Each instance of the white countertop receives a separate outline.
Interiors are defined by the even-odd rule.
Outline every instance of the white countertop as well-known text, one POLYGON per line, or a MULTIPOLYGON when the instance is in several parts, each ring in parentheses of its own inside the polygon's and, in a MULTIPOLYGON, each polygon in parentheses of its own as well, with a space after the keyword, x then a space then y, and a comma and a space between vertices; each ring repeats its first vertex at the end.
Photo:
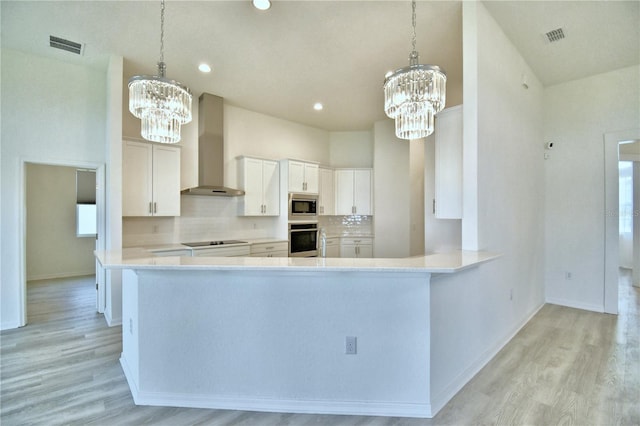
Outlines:
POLYGON ((499 254, 487 252, 461 251, 403 258, 290 258, 221 257, 206 257, 170 256, 164 257, 150 256, 148 251, 142 248, 136 248, 119 251, 96 251, 95 255, 102 266, 107 269, 155 269, 193 271, 198 270, 265 270, 328 271, 380 271, 446 273, 454 273, 497 258, 499 254))

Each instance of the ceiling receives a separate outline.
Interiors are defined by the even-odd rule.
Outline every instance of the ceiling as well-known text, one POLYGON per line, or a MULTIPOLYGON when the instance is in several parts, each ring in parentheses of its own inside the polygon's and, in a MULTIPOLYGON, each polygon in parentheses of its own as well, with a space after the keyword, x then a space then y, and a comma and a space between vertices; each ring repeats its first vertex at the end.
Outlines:
MULTIPOLYGON (((206 92, 224 97, 229 103, 273 116, 332 131, 361 130, 371 129, 373 122, 384 118, 382 84, 387 71, 405 66, 411 47, 411 7, 409 1, 275 1, 269 11, 258 11, 246 0, 222 1, 187 1, 167 0, 165 15, 165 57, 167 76, 188 85, 195 95, 206 92), (210 74, 199 73, 197 67, 203 61, 214 67, 210 74), (324 111, 313 111, 314 102, 323 102, 324 111)), ((516 2, 486 2, 487 8, 545 86, 640 63, 640 1, 516 2), (544 33, 562 26, 567 37, 556 43, 544 42, 544 33)), ((109 54, 122 55, 125 61, 125 79, 137 74, 155 74, 160 48, 159 34, 160 8, 158 1, 50 1, 38 2, 1 0, 1 46, 63 60, 105 68, 109 54), (49 48, 49 34, 85 44, 83 56, 49 48)), ((448 74, 448 105, 462 102, 462 6, 460 1, 419 1, 417 8, 417 49, 421 54, 421 63, 439 64, 448 74)))

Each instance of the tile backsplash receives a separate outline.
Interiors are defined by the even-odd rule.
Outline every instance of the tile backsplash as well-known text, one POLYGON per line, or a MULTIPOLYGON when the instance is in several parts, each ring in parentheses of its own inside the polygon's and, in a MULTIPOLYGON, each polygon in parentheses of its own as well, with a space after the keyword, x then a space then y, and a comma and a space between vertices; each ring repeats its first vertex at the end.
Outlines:
MULTIPOLYGON (((238 216, 240 197, 218 197, 185 195, 181 197, 181 217, 123 217, 123 247, 129 247, 172 244, 186 242, 231 239, 253 239, 277 237, 286 239, 286 235, 277 235, 279 217, 250 217, 238 216)), ((327 235, 368 235, 373 233, 373 216, 319 216, 319 226, 325 229, 327 235)))
POLYGON ((327 235, 373 235, 373 216, 367 216, 353 215, 351 216, 320 216, 318 221, 319 227, 323 228, 327 235))

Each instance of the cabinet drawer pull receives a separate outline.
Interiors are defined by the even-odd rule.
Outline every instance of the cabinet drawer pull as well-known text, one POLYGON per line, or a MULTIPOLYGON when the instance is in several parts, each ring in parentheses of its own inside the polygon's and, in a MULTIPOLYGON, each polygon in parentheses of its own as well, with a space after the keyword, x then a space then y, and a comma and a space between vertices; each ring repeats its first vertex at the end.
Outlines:
POLYGON ((264 248, 267 250, 272 250, 275 248, 272 246, 264 248))

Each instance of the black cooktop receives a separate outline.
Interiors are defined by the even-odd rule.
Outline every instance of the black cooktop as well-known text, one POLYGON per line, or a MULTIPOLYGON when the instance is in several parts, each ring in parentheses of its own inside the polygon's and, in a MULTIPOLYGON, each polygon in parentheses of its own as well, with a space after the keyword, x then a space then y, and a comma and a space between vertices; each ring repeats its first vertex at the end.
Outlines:
POLYGON ((240 244, 244 244, 248 243, 246 241, 234 240, 221 240, 219 241, 194 242, 184 243, 182 243, 183 245, 191 247, 217 246, 222 245, 240 244))

